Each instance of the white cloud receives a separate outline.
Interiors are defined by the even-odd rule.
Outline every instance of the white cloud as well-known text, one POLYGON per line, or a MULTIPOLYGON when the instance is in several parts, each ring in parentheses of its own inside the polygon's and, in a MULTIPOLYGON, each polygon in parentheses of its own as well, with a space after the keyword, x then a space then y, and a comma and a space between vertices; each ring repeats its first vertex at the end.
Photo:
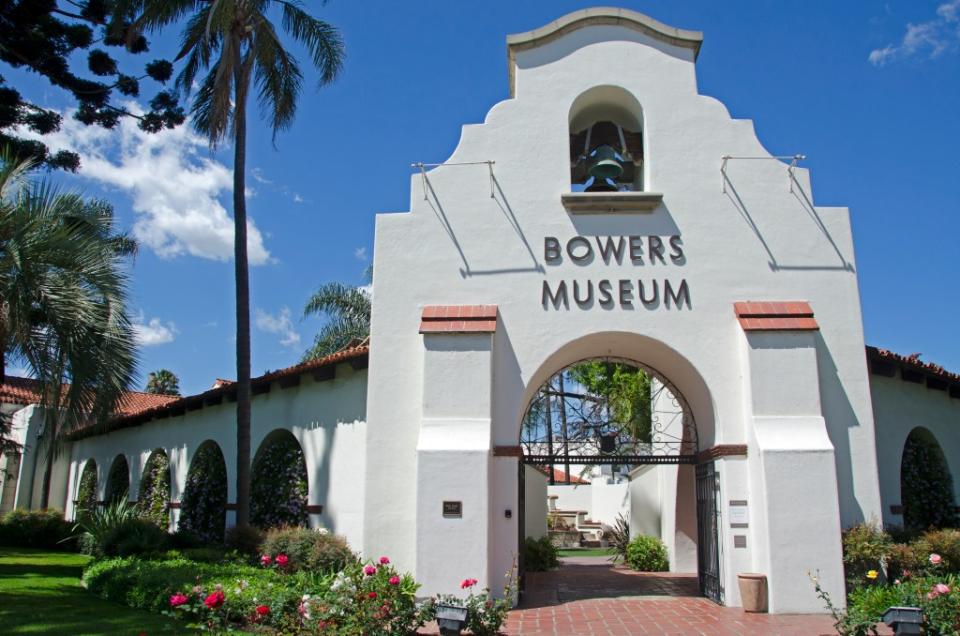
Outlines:
POLYGON ((294 192, 293 197, 293 202, 296 203, 302 203, 304 202, 304 198, 299 194, 294 192))
POLYGON ((251 171, 251 175, 253 179, 259 183, 266 184, 272 184, 274 181, 270 180, 263 176, 262 170, 258 167, 254 167, 251 171))
POLYGON ((295 347, 299 345, 300 341, 300 335, 294 330, 291 318, 291 313, 289 308, 285 306, 275 315, 258 308, 255 311, 255 323, 257 328, 264 332, 281 335, 280 344, 284 346, 295 347))
POLYGON ((898 44, 893 44, 871 51, 868 58, 869 62, 876 66, 882 66, 892 61, 923 55, 930 59, 935 58, 952 49, 956 49, 960 41, 960 0, 950 0, 939 5, 936 10, 936 18, 918 24, 908 23, 902 41, 898 44))
MULTIPOLYGON (((97 126, 87 126, 75 120, 72 111, 64 112, 62 130, 42 137, 51 150, 70 149, 81 156, 80 176, 124 192, 131 197, 137 217, 132 232, 141 243, 165 259, 186 254, 214 260, 228 261, 233 255, 234 222, 218 198, 222 195, 230 195, 232 188, 232 173, 229 167, 208 156, 208 145, 206 140, 192 132, 187 124, 152 134, 141 131, 133 118, 122 118, 117 130, 106 130, 97 126)), ((270 255, 264 245, 262 235, 253 222, 248 219, 248 251, 250 264, 257 265, 270 262, 270 255)), ((130 103, 125 106, 135 112, 143 112, 136 104, 130 103)), ((20 133, 29 137, 27 130, 20 133)))
POLYGON ((354 250, 354 255, 358 260, 365 261, 367 260, 367 247, 359 247, 354 250))
POLYGON ((141 346, 146 347, 159 345, 168 343, 173 341, 178 332, 174 323, 168 321, 165 325, 159 318, 152 318, 148 321, 144 323, 145 317, 142 312, 133 318, 133 327, 137 343, 141 346))

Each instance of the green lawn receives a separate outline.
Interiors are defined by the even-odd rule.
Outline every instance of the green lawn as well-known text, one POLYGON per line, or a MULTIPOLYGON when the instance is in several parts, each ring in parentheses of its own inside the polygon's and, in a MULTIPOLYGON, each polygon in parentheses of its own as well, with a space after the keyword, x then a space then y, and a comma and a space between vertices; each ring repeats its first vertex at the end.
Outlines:
POLYGON ((562 557, 583 556, 604 556, 608 557, 614 554, 613 548, 578 548, 574 549, 562 549, 558 550, 558 556, 562 557))
POLYGON ((115 604, 92 595, 80 586, 80 575, 89 558, 78 554, 3 547, 0 551, 0 631, 5 634, 51 634, 75 636, 98 635, 182 634, 188 631, 183 623, 158 615, 115 604))

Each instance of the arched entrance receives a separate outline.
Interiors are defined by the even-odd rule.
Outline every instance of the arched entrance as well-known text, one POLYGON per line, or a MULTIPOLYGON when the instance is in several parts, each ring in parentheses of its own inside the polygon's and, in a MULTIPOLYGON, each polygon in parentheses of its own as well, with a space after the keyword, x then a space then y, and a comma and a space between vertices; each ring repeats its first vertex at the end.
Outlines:
MULTIPOLYGON (((699 435, 692 408, 671 380, 655 368, 632 359, 610 356, 585 358, 565 366, 548 377, 535 392, 522 418, 521 436, 519 541, 524 541, 532 529, 526 528, 528 503, 536 505, 526 494, 528 466, 541 467, 550 486, 577 484, 576 488, 592 491, 587 505, 582 495, 576 498, 580 509, 552 509, 548 514, 555 527, 559 519, 562 532, 553 536, 592 536, 599 541, 612 522, 610 505, 608 492, 626 499, 619 516, 631 519, 631 536, 649 533, 663 540, 671 554, 671 571, 697 571, 700 593, 717 602, 723 602, 719 562, 718 479, 712 462, 698 463, 699 435)), ((550 504, 558 503, 564 489, 555 487, 550 504)))
POLYGON ((954 498, 953 481, 944 453, 935 436, 925 427, 916 427, 909 434, 904 445, 901 464, 900 479, 904 524, 905 528, 918 530, 956 526, 958 519, 954 498))

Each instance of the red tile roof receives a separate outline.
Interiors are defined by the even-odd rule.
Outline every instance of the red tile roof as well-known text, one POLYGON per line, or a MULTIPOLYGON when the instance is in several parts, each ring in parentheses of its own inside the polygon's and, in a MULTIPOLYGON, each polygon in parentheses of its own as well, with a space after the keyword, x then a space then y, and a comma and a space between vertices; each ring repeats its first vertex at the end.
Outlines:
MULTIPOLYGON (((566 480, 567 474, 563 471, 553 467, 553 481, 557 484, 566 484, 566 480)), ((592 483, 575 475, 570 475, 570 484, 585 485, 592 483)), ((533 466, 535 468, 549 477, 550 475, 548 467, 542 466, 533 466)))
MULTIPOLYGON (((39 381, 30 378, 7 376, 4 382, 0 387, 0 402, 4 403, 28 405, 39 402, 39 381)), ((121 400, 119 414, 124 415, 129 414, 168 403, 177 399, 176 396, 161 395, 142 392, 128 391, 121 400)))
POLYGON ((498 309, 496 305, 449 305, 445 306, 426 306, 423 310, 419 333, 493 333, 496 329, 497 315, 498 309))
MULTIPOLYGON (((71 439, 79 439, 119 429, 140 425, 153 419, 182 414, 187 411, 201 408, 206 404, 220 404, 224 397, 235 400, 236 390, 236 382, 226 382, 199 394, 177 398, 158 405, 147 405, 137 410, 126 410, 107 425, 105 430, 89 427, 76 431, 71 435, 71 439)), ((262 375, 251 380, 251 390, 253 395, 268 391, 273 381, 279 381, 281 385, 293 386, 298 383, 301 375, 310 372, 319 373, 342 362, 349 362, 359 369, 365 368, 368 361, 369 347, 368 341, 364 340, 362 344, 336 352, 330 355, 262 375)))
POLYGON ((904 380, 920 383, 925 382, 930 389, 948 390, 951 397, 960 398, 960 374, 949 371, 940 365, 920 360, 920 354, 916 353, 906 356, 876 347, 867 346, 866 351, 871 371, 876 374, 893 377, 898 367, 901 372, 901 376, 904 380))
POLYGON ((746 331, 818 330, 819 327, 809 303, 802 301, 772 302, 763 301, 734 302, 735 313, 742 328, 746 331))

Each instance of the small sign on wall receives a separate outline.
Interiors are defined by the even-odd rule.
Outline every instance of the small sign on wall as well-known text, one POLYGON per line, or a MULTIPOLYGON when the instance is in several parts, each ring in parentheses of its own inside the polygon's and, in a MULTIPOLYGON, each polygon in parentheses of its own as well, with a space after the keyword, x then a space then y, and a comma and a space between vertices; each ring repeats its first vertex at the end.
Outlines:
POLYGON ((747 528, 749 524, 748 502, 745 500, 729 500, 729 524, 731 528, 747 528))
POLYGON ((462 518, 462 501, 443 501, 443 505, 442 510, 444 518, 462 518))

